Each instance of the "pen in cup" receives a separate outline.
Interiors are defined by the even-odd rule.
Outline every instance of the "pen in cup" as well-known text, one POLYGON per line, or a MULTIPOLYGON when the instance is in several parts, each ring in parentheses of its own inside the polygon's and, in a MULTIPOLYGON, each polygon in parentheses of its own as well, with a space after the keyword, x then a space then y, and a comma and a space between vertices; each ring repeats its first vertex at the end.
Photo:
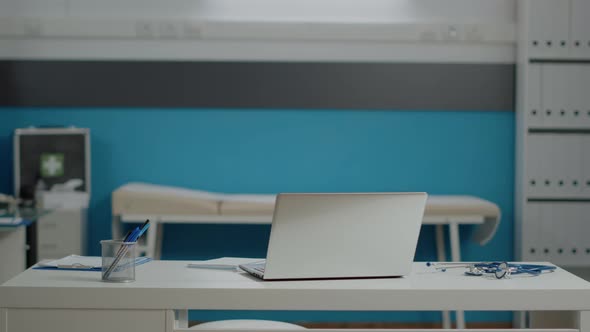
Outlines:
POLYGON ((120 260, 124 257, 128 250, 130 243, 135 243, 145 232, 149 227, 149 218, 141 227, 137 227, 131 231, 128 232, 115 256, 115 258, 111 264, 103 274, 103 280, 108 279, 117 266, 120 260))

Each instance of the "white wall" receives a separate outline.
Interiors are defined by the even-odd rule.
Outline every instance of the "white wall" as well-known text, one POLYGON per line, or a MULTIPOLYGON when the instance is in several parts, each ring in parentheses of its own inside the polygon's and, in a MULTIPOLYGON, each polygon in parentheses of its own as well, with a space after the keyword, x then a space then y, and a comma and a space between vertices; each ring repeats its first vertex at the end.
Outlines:
POLYGON ((31 58, 170 59, 249 60, 347 61, 413 61, 514 62, 515 0, 165 0, 0 0, 0 58, 31 58))

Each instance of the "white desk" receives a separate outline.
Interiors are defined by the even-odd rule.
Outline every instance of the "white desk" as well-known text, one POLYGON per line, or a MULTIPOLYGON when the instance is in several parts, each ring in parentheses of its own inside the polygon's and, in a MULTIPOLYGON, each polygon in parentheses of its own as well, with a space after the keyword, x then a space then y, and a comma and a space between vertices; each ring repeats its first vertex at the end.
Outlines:
MULTIPOLYGON (((472 196, 444 196, 430 195, 427 202, 423 224, 436 226, 436 235, 437 259, 441 261, 447 261, 444 234, 444 225, 448 226, 449 242, 451 246, 451 261, 461 261, 461 255, 459 229, 459 225, 464 224, 480 225, 475 233, 474 240, 483 245, 489 241, 494 235, 500 219, 500 209, 491 202, 472 196)), ((150 218, 151 226, 147 232, 145 246, 140 246, 139 251, 144 253, 148 256, 156 259, 160 259, 163 235, 163 225, 167 223, 181 223, 246 224, 270 224, 272 220, 272 214, 258 215, 183 215, 158 214, 114 214, 112 225, 113 238, 122 238, 121 229, 121 222, 140 222, 150 218)), ((459 310, 456 314, 457 327, 461 328, 465 326, 463 313, 459 310)), ((443 326, 447 328, 451 326, 450 313, 445 311, 443 315, 443 326)), ((265 210, 272 211, 272 207, 265 210)))
POLYGON ((28 270, 0 286, 0 332, 41 331, 101 331, 185 331, 186 321, 186 309, 237 310, 325 310, 360 311, 377 310, 381 311, 436 310, 570 310, 578 312, 580 331, 590 332, 590 284, 562 269, 537 277, 514 277, 508 281, 464 276, 460 270, 450 270, 444 273, 434 272, 423 263, 415 263, 412 275, 403 278, 351 280, 269 282, 260 281, 244 273, 224 270, 190 269, 185 267, 188 262, 178 261, 155 261, 137 267, 136 281, 128 284, 106 283, 99 281, 100 273, 92 272, 28 270))

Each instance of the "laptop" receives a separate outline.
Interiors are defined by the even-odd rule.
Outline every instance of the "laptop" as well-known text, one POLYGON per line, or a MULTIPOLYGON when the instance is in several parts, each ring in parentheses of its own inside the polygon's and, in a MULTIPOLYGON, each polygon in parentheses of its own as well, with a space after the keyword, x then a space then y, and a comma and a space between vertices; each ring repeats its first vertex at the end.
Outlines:
POLYGON ((266 259, 257 263, 239 265, 241 269, 262 280, 323 279, 394 277, 404 276, 410 273, 427 198, 427 193, 306 193, 302 194, 279 194, 276 201, 266 259))

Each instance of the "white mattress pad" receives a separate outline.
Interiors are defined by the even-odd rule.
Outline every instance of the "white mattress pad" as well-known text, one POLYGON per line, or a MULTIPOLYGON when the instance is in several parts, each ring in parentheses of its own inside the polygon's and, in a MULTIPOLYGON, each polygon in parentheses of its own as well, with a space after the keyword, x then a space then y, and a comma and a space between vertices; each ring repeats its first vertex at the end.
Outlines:
MULTIPOLYGON (((192 215, 207 216, 261 216, 272 215, 276 198, 276 194, 230 194, 143 183, 128 183, 115 190, 112 195, 112 215, 136 214, 141 215, 169 215, 188 216, 192 215)), ((490 201, 471 196, 445 196, 429 195, 425 211, 425 217, 434 217, 447 216, 458 217, 483 216, 483 223, 478 225, 473 238, 477 243, 486 244, 494 235, 499 223, 501 214, 499 207, 490 201)))

